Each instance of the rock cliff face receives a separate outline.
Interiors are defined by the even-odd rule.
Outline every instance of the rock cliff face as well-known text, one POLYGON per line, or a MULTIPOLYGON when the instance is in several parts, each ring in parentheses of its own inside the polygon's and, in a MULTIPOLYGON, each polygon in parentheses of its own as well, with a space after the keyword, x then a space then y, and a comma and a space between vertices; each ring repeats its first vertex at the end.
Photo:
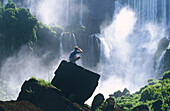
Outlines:
POLYGON ((163 66, 163 70, 164 72, 170 70, 170 48, 166 49, 166 51, 165 56, 163 62, 164 60, 163 66))
POLYGON ((90 31, 88 32, 92 34, 95 33, 99 33, 100 31, 100 27, 107 19, 107 21, 111 21, 112 19, 113 14, 115 9, 114 8, 114 1, 116 0, 92 0, 94 1, 90 0, 84 0, 85 4, 84 2, 85 5, 88 9, 89 11, 90 9, 89 13, 87 13, 85 14, 83 20, 85 21, 83 21, 85 26, 86 26, 88 31, 90 31))
POLYGON ((62 92, 58 89, 54 87, 51 87, 47 85, 42 85, 38 84, 38 81, 34 79, 30 79, 30 80, 24 82, 23 87, 22 85, 21 91, 17 99, 17 101, 21 101, 24 100, 29 102, 33 104, 38 107, 44 111, 77 111, 88 111, 88 109, 83 108, 83 107, 76 103, 71 102, 69 99, 65 98, 65 97, 62 92))
POLYGON ((101 76, 95 73, 85 69, 75 64, 69 62, 63 61, 62 61, 58 68, 55 72, 55 76, 52 81, 51 83, 56 87, 62 90, 63 92, 67 97, 72 99, 72 101, 74 101, 80 104, 82 104, 89 98, 90 98, 98 84, 98 81, 100 77, 101 76))
POLYGON ((164 38, 161 39, 158 45, 158 47, 154 57, 154 67, 156 71, 156 74, 159 75, 160 75, 169 70, 170 70, 170 48, 168 48, 169 44, 170 44, 170 40, 164 37, 164 38))

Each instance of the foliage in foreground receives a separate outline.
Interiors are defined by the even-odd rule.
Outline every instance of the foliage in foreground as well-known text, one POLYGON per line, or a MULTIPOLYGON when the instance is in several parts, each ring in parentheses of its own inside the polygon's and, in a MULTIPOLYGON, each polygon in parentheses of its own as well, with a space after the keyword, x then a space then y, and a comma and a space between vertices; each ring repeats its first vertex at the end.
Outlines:
MULTIPOLYGON (((165 72, 163 77, 162 78, 158 80, 154 79, 149 79, 148 81, 148 85, 145 86, 140 89, 141 90, 133 94, 128 95, 130 96, 125 96, 117 97, 117 98, 113 96, 111 97, 114 98, 115 102, 126 111, 130 111, 135 107, 142 105, 147 105, 150 111, 155 111, 153 110, 153 106, 156 102, 160 101, 161 110, 164 111, 170 110, 170 71, 166 71, 168 72, 165 72)), ((102 108, 105 106, 101 106, 95 111, 102 111, 102 108)), ((104 104, 106 104, 105 101, 104 104)))

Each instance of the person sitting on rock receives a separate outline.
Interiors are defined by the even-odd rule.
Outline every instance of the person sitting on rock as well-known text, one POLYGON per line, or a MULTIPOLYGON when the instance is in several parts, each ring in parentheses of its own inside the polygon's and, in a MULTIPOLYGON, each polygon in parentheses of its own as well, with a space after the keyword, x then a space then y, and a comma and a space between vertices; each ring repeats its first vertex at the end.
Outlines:
POLYGON ((75 46, 75 48, 71 53, 69 57, 69 61, 73 63, 74 63, 81 58, 78 54, 81 53, 83 53, 82 49, 81 49, 77 46, 75 46))

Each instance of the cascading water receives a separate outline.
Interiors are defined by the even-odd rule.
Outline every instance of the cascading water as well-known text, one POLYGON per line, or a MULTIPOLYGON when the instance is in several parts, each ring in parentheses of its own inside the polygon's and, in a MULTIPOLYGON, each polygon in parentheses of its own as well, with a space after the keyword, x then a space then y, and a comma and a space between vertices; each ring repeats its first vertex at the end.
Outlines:
POLYGON ((79 24, 82 25, 83 25, 82 21, 83 23, 83 0, 80 0, 80 19, 79 24))
POLYGON ((77 46, 77 42, 74 34, 72 33, 65 32, 61 34, 60 41, 60 55, 62 56, 64 54, 69 52, 74 49, 75 46, 77 46))
POLYGON ((63 32, 60 37, 60 56, 63 55, 63 47, 62 40, 63 32))
POLYGON ((162 55, 159 57, 156 67, 155 74, 160 74, 160 72, 161 72, 163 67, 162 64, 164 61, 163 62, 164 58, 166 52, 166 51, 167 50, 163 51, 162 55))
POLYGON ((65 25, 68 25, 69 23, 69 0, 67 0, 66 7, 66 20, 65 23, 66 21, 65 25))
POLYGON ((66 16, 65 20, 65 24, 66 26, 72 23, 73 14, 74 12, 74 1, 72 0, 67 0, 66 7, 66 14, 65 18, 66 16))
MULTIPOLYGON (((136 13, 137 11, 138 22, 137 20, 137 25, 140 26, 149 22, 157 23, 161 23, 166 27, 170 27, 168 26, 170 18, 167 17, 168 13, 169 13, 168 9, 168 5, 167 5, 169 1, 165 0, 128 0, 127 3, 127 5, 131 7, 136 13)), ((118 0, 119 2, 122 0, 118 0)))
POLYGON ((153 24, 152 19, 149 24, 149 17, 145 22, 145 19, 140 28, 138 24, 139 22, 139 16, 134 15, 138 15, 136 11, 131 9, 130 7, 125 7, 120 10, 120 12, 115 14, 114 17, 115 17, 111 25, 104 29, 102 38, 100 38, 101 42, 101 53, 103 53, 104 57, 101 57, 101 63, 100 61, 101 66, 99 66, 100 72, 101 75, 102 73, 102 79, 100 80, 108 80, 102 82, 98 89, 101 92, 105 95, 107 95, 111 93, 111 91, 108 91, 109 88, 113 89, 113 92, 117 90, 124 89, 125 87, 132 91, 132 92, 136 91, 140 87, 147 83, 145 82, 152 76, 150 75, 154 74, 153 67, 154 63, 153 58, 155 53, 157 49, 157 45, 159 41, 164 35, 164 28, 155 24, 153 24))
MULTIPOLYGON (((69 55, 72 50, 74 50, 74 47, 77 46, 77 41, 75 35, 73 33, 65 32, 61 34, 60 41, 60 57, 63 59, 68 60, 69 55)), ((82 60, 81 59, 77 61, 77 64, 82 65, 82 60)))
POLYGON ((94 49, 95 51, 94 46, 94 39, 95 35, 91 35, 93 36, 89 36, 88 41, 88 65, 89 67, 93 67, 95 63, 94 62, 95 55, 94 57, 95 53, 94 49))

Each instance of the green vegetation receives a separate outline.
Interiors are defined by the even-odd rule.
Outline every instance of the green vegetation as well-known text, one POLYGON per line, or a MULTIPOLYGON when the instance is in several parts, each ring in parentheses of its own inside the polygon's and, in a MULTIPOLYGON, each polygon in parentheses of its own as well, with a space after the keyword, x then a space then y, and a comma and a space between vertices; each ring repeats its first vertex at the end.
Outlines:
POLYGON ((85 31, 85 27, 78 24, 73 24, 69 26, 65 27, 59 26, 48 26, 43 24, 34 16, 30 13, 29 9, 16 7, 15 3, 11 1, 10 1, 4 6, 3 7, 1 3, 0 6, 0 52, 1 50, 0 57, 0 63, 4 61, 5 59, 18 53, 23 46, 26 50, 27 48, 26 52, 30 52, 30 54, 33 54, 39 57, 47 53, 49 54, 45 60, 44 61, 46 65, 51 61, 54 60, 54 57, 59 56, 60 48, 60 42, 61 34, 64 32, 69 32, 73 33, 77 36, 83 37, 82 36, 84 35, 85 31))
MULTIPOLYGON (((145 86, 140 89, 141 90, 137 92, 128 96, 123 96, 116 98, 114 96, 110 96, 115 99, 116 104, 117 104, 125 110, 128 111, 130 111, 135 107, 142 105, 147 105, 150 111, 154 111, 154 107, 159 107, 160 105, 161 111, 165 111, 170 110, 170 71, 166 71, 168 72, 165 72, 163 78, 159 80, 153 79, 149 79, 148 81, 148 85, 145 86), (158 104, 159 103, 161 104, 158 104)), ((105 107, 106 106, 102 105, 95 111, 101 111, 103 107, 105 107)), ((103 103, 106 104, 106 101, 103 103)))
POLYGON ((33 79, 37 81, 39 85, 47 87, 51 87, 57 89, 58 91, 62 91, 61 90, 52 85, 51 82, 46 82, 46 81, 42 79, 38 79, 35 77, 30 78, 33 79))
POLYGON ((0 50, 2 53, 0 54, 1 58, 2 59, 10 56, 14 53, 20 50, 21 46, 25 45, 26 44, 30 45, 30 49, 32 44, 32 43, 36 41, 37 39, 36 33, 38 20, 29 12, 29 9, 21 8, 17 8, 15 4, 13 2, 9 2, 9 3, 4 6, 6 7, 1 6, 0 9, 0 42, 0 50))
POLYGON ((46 86, 55 87, 50 83, 52 82, 46 82, 46 81, 42 79, 38 79, 35 77, 30 78, 36 80, 37 80, 38 84, 42 86, 46 86))
POLYGON ((64 32, 64 27, 58 26, 50 26, 52 27, 43 24, 37 20, 37 18, 30 13, 29 9, 16 7, 15 3, 11 1, 10 1, 4 6, 3 7, 1 3, 0 6, 0 52, 1 50, 0 57, 0 63, 4 61, 8 57, 18 53, 23 46, 27 48, 27 52, 31 52, 30 54, 34 53, 34 55, 41 56, 47 52, 51 54, 49 58, 53 59, 53 56, 57 56, 59 52, 59 47, 60 41, 59 39, 62 32, 64 32))

